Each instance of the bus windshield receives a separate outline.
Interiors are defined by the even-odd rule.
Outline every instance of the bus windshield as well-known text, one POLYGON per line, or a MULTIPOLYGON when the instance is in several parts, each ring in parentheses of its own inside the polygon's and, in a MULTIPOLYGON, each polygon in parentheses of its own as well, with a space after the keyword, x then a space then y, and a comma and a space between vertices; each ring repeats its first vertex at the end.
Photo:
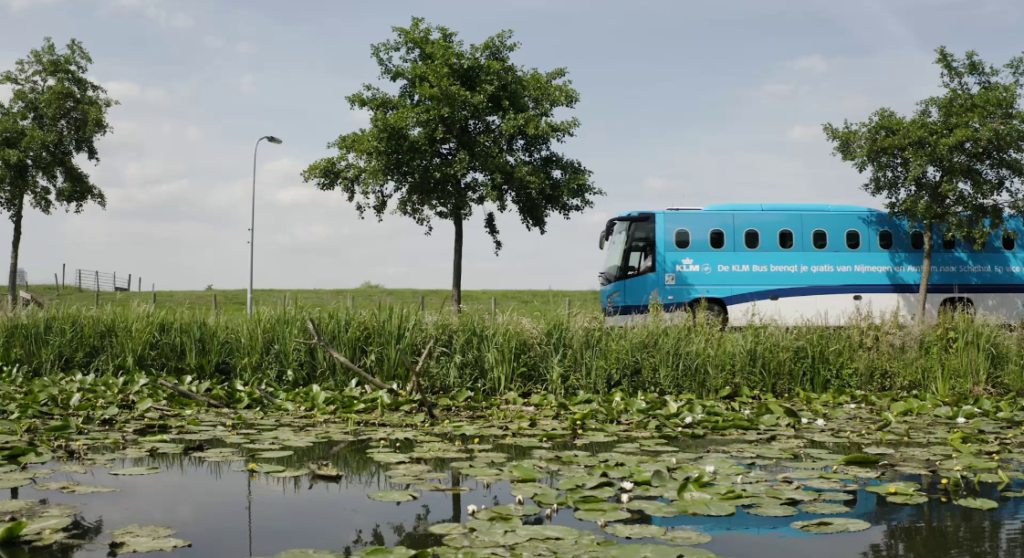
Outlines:
POLYGON ((620 269, 623 259, 623 252, 625 248, 630 223, 627 221, 618 221, 615 224, 605 246, 606 255, 603 269, 600 274, 601 285, 606 285, 616 281, 620 275, 620 269))

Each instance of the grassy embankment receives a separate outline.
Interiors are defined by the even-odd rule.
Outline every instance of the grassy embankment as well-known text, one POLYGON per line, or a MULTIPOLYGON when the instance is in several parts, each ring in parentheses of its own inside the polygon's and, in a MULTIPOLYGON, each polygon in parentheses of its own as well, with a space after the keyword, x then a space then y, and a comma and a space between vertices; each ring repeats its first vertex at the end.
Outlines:
POLYGON ((272 381, 282 385, 340 385, 352 376, 321 350, 293 342, 306 337, 305 317, 316 316, 325 339, 349 358, 385 381, 408 382, 407 362, 415 359, 431 340, 435 347, 425 366, 425 382, 433 393, 448 393, 465 388, 490 395, 545 390, 561 395, 610 392, 615 389, 712 396, 723 388, 744 386, 780 395, 799 389, 821 393, 839 388, 881 390, 919 390, 938 395, 981 393, 1024 393, 1024 330, 962 316, 920 330, 895 323, 863 324, 841 328, 757 326, 725 331, 710 325, 667 325, 655 322, 629 328, 607 328, 597 313, 553 310, 533 319, 506 313, 492 323, 486 312, 469 312, 456 319, 448 312, 420 312, 395 305, 364 311, 307 307, 301 298, 298 307, 262 309, 252 322, 237 315, 213 317, 210 312, 123 305, 94 308, 56 305, 0 319, 0 364, 24 367, 29 374, 147 372, 212 380, 272 381))
MULTIPOLYGON (((280 309, 284 304, 323 309, 348 307, 350 299, 356 309, 377 309, 380 305, 414 309, 418 308, 422 296, 426 312, 448 311, 450 304, 450 290, 389 289, 383 288, 357 288, 353 289, 333 289, 255 290, 254 297, 257 308, 280 309)), ((495 300, 498 312, 525 316, 546 315, 553 311, 564 311, 567 298, 573 312, 600 312, 600 305, 597 291, 509 290, 463 291, 463 304, 469 312, 490 313, 492 296, 495 300)), ((246 313, 246 290, 233 290, 185 291, 156 291, 156 305, 158 309, 181 309, 210 312, 216 294, 218 312, 229 315, 246 313)), ((51 305, 93 307, 96 301, 94 292, 78 290, 69 286, 59 293, 55 285, 31 285, 28 290, 51 305)), ((99 298, 100 306, 129 307, 136 305, 151 305, 153 298, 152 292, 102 292, 99 298)))

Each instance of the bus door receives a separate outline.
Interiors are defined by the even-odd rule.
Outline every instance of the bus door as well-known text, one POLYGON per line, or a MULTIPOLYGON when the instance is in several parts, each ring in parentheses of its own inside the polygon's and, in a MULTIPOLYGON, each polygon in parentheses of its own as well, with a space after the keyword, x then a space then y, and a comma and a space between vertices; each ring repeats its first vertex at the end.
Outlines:
POLYGON ((645 307, 650 304, 652 293, 656 290, 658 283, 656 277, 658 254, 655 242, 655 216, 651 214, 648 220, 631 222, 624 252, 623 263, 625 294, 626 305, 645 307))

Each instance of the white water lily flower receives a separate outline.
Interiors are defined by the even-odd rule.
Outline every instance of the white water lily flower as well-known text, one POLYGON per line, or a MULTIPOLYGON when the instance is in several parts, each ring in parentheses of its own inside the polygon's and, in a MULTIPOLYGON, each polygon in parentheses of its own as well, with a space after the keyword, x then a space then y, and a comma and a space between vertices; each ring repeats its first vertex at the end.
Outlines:
POLYGON ((622 400, 620 396, 617 396, 614 398, 614 402, 621 402, 622 400))
POLYGON ((715 472, 715 466, 711 465, 706 465, 705 470, 709 475, 713 475, 715 472))
POLYGON ((677 458, 673 457, 672 459, 671 457, 671 463, 674 465, 678 464, 677 463, 677 458))
POLYGON ((743 482, 743 476, 741 475, 736 478, 736 484, 742 484, 743 482))
POLYGON ((622 504, 626 504, 631 500, 631 496, 628 494, 622 494, 620 497, 622 504))
POLYGON ((964 424, 968 422, 964 417, 959 417, 956 419, 956 423, 959 424, 964 424))
POLYGON ((620 484, 620 485, 622 489, 626 491, 630 491, 634 488, 635 484, 629 481, 625 481, 620 484))
POLYGON ((516 500, 516 504, 521 506, 522 505, 524 504, 524 499, 522 495, 517 495, 516 500))
POLYGON ((475 515, 475 514, 478 510, 477 506, 473 505, 469 505, 468 507, 467 505, 467 515, 475 515))
POLYGON ((557 514, 558 510, 558 506, 556 502, 552 507, 551 509, 553 512, 553 513, 557 514))
POLYGON ((683 419, 683 423, 686 424, 691 424, 693 421, 693 417, 691 416, 687 416, 683 419))
POLYGON ((598 524, 599 528, 603 528, 607 527, 608 523, 607 520, 603 519, 599 519, 598 522, 598 524))
POLYGON ((743 409, 742 413, 745 417, 749 417, 751 411, 747 409, 743 409))
POLYGON ((820 418, 815 421, 815 424, 820 427, 824 427, 827 424, 825 420, 820 418))
POLYGON ((807 418, 803 417, 802 419, 801 417, 801 424, 807 424, 811 421, 807 418))
POLYGON ((846 406, 851 409, 855 409, 857 406, 856 404, 850 404, 846 406))
POLYGON ((701 420, 703 417, 703 415, 701 414, 696 415, 696 420, 701 420))

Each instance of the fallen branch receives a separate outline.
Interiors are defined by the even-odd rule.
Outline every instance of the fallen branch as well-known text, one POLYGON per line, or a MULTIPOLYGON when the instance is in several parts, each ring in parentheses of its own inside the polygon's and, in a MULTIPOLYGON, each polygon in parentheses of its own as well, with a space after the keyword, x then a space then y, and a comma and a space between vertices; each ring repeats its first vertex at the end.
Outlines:
POLYGON ((158 385, 166 388, 184 397, 205 403, 210 406, 217 408, 227 408, 225 405, 210 398, 190 392, 165 380, 157 380, 158 385))
MULTIPOLYGON (((324 348, 333 357, 350 370, 354 372, 375 388, 384 390, 397 397, 402 397, 403 393, 391 386, 387 385, 354 364, 323 340, 317 329, 313 318, 307 318, 307 326, 313 336, 312 340, 295 339, 296 343, 318 346, 324 348)), ((413 370, 413 389, 419 390, 421 404, 432 420, 436 417, 429 402, 423 393, 419 380, 419 373, 433 344, 432 340, 421 356, 418 365, 413 370)), ((411 368, 407 361, 405 366, 411 368)))
POLYGON ((257 391, 269 404, 274 405, 278 404, 280 401, 270 395, 268 393, 258 386, 255 387, 257 391))
POLYGON ((405 365, 411 370, 411 389, 413 393, 417 393, 420 397, 423 408, 431 419, 436 419, 436 416, 424 392, 420 378, 421 371, 427 357, 433 345, 433 340, 431 340, 421 355, 415 369, 408 364, 405 365))
POLYGON ((399 395, 396 389, 385 384, 355 365, 323 340, 318 331, 312 318, 307 318, 307 325, 313 336, 313 340, 304 340, 296 339, 296 343, 319 346, 328 351, 328 353, 346 367, 357 374, 370 384, 376 388, 388 391, 396 395, 399 395))

